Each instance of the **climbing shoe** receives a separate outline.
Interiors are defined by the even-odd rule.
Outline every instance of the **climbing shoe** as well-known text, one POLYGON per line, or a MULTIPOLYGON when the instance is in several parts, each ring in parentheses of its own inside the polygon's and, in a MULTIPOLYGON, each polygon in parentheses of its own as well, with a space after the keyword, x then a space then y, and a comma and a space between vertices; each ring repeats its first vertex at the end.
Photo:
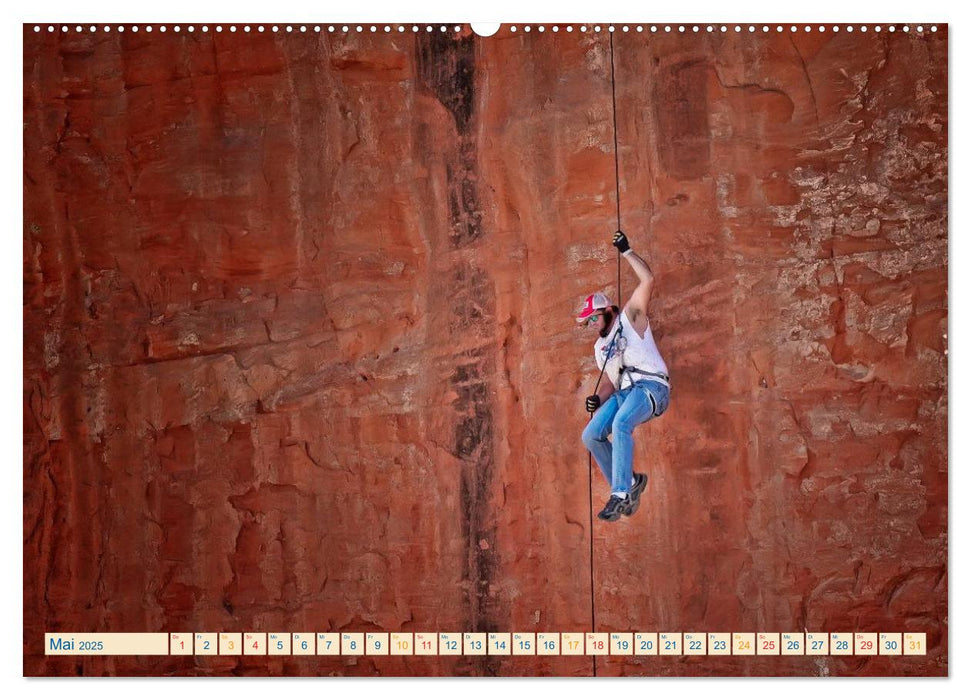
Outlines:
POLYGON ((640 498, 646 487, 648 478, 645 474, 638 473, 634 473, 634 482, 626 502, 627 508, 623 514, 627 516, 632 516, 637 510, 639 506, 640 498))
POLYGON ((602 520, 609 521, 613 521, 618 520, 627 509, 629 505, 629 498, 621 498, 615 495, 611 495, 603 510, 599 512, 597 517, 602 520))

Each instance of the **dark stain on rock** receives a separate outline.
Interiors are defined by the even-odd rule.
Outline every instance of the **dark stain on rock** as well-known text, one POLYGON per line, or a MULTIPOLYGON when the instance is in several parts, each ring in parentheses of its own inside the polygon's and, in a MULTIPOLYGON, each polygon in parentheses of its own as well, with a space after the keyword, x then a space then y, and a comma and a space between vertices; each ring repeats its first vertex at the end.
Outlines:
POLYGON ((658 144, 661 164, 671 176, 681 180, 694 180, 702 177, 710 171, 710 140, 708 118, 708 96, 707 92, 708 66, 704 61, 693 60, 679 63, 660 71, 654 90, 653 101, 659 134, 658 144))
MULTIPOLYGON (((491 344, 495 322, 495 285, 487 272, 471 264, 456 260, 441 276, 446 301, 439 307, 450 334, 462 338, 463 349, 451 354, 447 384, 456 396, 450 405, 452 432, 449 449, 460 464, 461 532, 466 549, 461 574, 466 588, 466 629, 483 633, 507 628, 492 588, 499 577, 492 493, 495 476, 495 430, 491 388, 495 378, 495 359, 491 344)), ((473 245, 484 237, 479 199, 475 101, 475 37, 433 33, 416 37, 417 89, 433 96, 450 113, 455 131, 441 139, 427 139, 440 150, 430 152, 429 157, 443 163, 447 184, 445 205, 450 229, 445 244, 451 251, 473 245)), ((469 657, 464 671, 473 675, 497 675, 502 666, 496 657, 469 657)), ((440 117, 429 122, 441 124, 440 117)))
POLYGON ((419 35, 416 47, 419 84, 434 96, 452 115, 457 135, 457 157, 447 156, 446 173, 448 188, 448 206, 451 225, 450 240, 453 247, 459 248, 476 241, 482 236, 482 217, 477 188, 477 152, 474 136, 475 60, 475 42, 473 36, 459 37, 449 34, 432 33, 419 35))
POLYGON ((475 42, 472 35, 462 37, 447 33, 435 33, 419 34, 417 44, 417 63, 420 80, 452 114, 459 134, 466 135, 470 131, 474 107, 475 42))
POLYGON ((471 265, 459 264, 452 269, 450 289, 448 326, 451 333, 461 333, 472 332, 480 328, 484 330, 487 337, 491 332, 491 326, 494 315, 494 296, 493 283, 485 272, 471 265))
MULTIPOLYGON (((488 387, 481 375, 482 371, 481 360, 471 364, 457 367, 450 380, 451 385, 458 395, 452 404, 456 411, 464 415, 455 428, 452 448, 454 456, 464 460, 474 460, 482 447, 491 448, 491 440, 493 436, 493 424, 492 413, 488 395, 488 387)), ((487 465, 491 467, 491 460, 487 465)))
MULTIPOLYGON (((493 359, 488 349, 473 348, 453 357, 454 368, 449 378, 449 384, 456 395, 451 405, 456 416, 451 443, 452 454, 461 461, 460 495, 462 536, 466 544, 466 555, 463 564, 463 578, 467 587, 469 630, 483 632, 496 631, 502 627, 497 614, 495 597, 491 590, 492 584, 499 577, 495 546, 482 546, 481 542, 496 543, 495 519, 492 514, 491 489, 495 474, 495 430, 490 388, 493 372, 493 359)), ((493 317, 491 300, 480 298, 475 306, 489 311, 476 323, 480 332, 491 323, 493 317)), ((476 671, 481 674, 489 674, 496 662, 476 657, 476 671)), ((457 305, 450 308, 450 316, 468 315, 457 305)), ((467 296, 471 287, 467 284, 462 290, 467 296)))
MULTIPOLYGON (((449 382, 457 395, 451 406, 460 417, 453 430, 452 452, 461 462, 460 499, 462 518, 462 535, 466 545, 466 556, 463 562, 463 578, 467 586, 470 630, 482 632, 497 631, 500 627, 495 608, 495 597, 491 592, 492 582, 498 578, 495 548, 481 546, 481 542, 494 543, 496 535, 495 520, 492 516, 490 491, 495 469, 493 412, 489 394, 490 358, 475 350, 460 358, 449 382)), ((485 657, 475 657, 477 672, 489 675, 496 671, 496 662, 485 657)))
MULTIPOLYGON (((492 585, 499 577, 495 546, 482 547, 481 542, 495 543, 496 529, 491 493, 495 474, 495 429, 491 387, 494 380, 494 359, 488 339, 495 322, 495 294, 492 282, 487 273, 469 263, 457 263, 449 273, 450 301, 446 309, 450 334, 482 338, 483 344, 455 353, 451 359, 453 367, 447 382, 456 396, 450 405, 455 417, 450 449, 461 465, 460 495, 462 537, 467 546, 463 565, 463 579, 467 585, 468 624, 471 631, 487 632, 502 629, 492 585)), ((498 660, 474 656, 474 672, 480 675, 491 675, 498 671, 498 660)))

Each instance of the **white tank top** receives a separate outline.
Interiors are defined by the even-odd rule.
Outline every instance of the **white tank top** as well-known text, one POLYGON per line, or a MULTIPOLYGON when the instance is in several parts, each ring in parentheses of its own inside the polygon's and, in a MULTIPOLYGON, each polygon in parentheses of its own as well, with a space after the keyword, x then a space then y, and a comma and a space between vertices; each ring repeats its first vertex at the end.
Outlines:
POLYGON ((598 338, 595 344, 595 355, 598 368, 603 369, 606 361, 607 366, 605 372, 616 388, 622 389, 641 379, 652 379, 668 385, 664 378, 646 376, 635 372, 624 372, 621 386, 617 386, 621 367, 632 367, 642 371, 668 375, 668 369, 655 343, 649 320, 642 339, 635 331, 632 323, 623 310, 621 314, 622 331, 611 345, 616 332, 616 323, 606 338, 598 338))

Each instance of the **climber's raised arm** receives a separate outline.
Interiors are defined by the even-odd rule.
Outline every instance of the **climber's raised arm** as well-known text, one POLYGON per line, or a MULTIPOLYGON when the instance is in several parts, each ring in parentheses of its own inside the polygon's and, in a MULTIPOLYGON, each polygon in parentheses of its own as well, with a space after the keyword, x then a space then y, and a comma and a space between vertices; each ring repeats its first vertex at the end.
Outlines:
POLYGON ((614 234, 613 244, 628 262, 639 278, 639 284, 630 297, 625 307, 628 316, 631 320, 636 322, 638 318, 647 314, 647 308, 653 292, 654 284, 654 276, 647 262, 633 251, 626 236, 623 232, 619 231, 614 234))

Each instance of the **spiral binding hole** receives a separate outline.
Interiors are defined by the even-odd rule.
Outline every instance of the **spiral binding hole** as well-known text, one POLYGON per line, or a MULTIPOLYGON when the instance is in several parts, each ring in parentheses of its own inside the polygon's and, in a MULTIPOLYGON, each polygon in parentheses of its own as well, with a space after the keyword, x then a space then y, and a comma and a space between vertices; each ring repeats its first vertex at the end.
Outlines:
MULTIPOLYGON (((887 31, 891 33, 898 31, 898 25, 834 25, 829 28, 825 25, 805 25, 801 27, 804 33, 831 31, 835 33, 858 31, 862 33, 887 31)), ((157 29, 159 33, 187 31, 194 34, 196 26, 167 25, 119 25, 115 27, 104 25, 100 29, 107 34, 114 30, 119 33, 144 31, 150 33, 157 29)), ((705 31, 711 33, 718 31, 725 33, 732 29, 736 33, 742 33, 747 28, 748 33, 753 34, 760 30, 758 25, 677 25, 676 29, 678 33, 705 31)), ((599 33, 605 30, 613 34, 618 30, 627 33, 634 31, 642 34, 647 28, 643 25, 597 25, 579 25, 579 31, 599 33)), ((546 33, 547 28, 554 33, 574 31, 574 25, 509 25, 509 31, 514 34, 518 31, 546 33)), ((326 32, 361 33, 367 31, 378 33, 382 28, 378 25, 367 25, 341 26, 327 25, 326 32)), ((905 33, 915 32, 919 34, 938 32, 938 25, 900 25, 899 30, 905 33)), ((250 34, 255 28, 249 25, 216 25, 212 28, 217 33, 222 33, 225 26, 230 33, 236 33, 241 26, 243 33, 250 34)), ((46 32, 71 33, 72 27, 68 25, 46 25, 46 32)), ((96 25, 74 25, 73 32, 80 33, 84 32, 97 33, 100 28, 96 25)), ((394 32, 403 33, 409 28, 405 25, 384 25, 383 30, 386 34, 394 32)), ((411 25, 411 32, 416 33, 423 29, 429 33, 435 31, 436 25, 411 25)), ((33 33, 44 32, 44 25, 32 25, 33 33)), ((769 25, 761 25, 761 33, 769 33, 773 28, 769 25)), ((450 31, 449 25, 440 25, 436 28, 443 33, 450 31)), ((800 28, 795 25, 788 25, 789 33, 796 33, 800 28)), ((450 29, 456 33, 461 33, 463 25, 455 25, 450 29)), ((785 25, 775 25, 775 32, 780 33, 785 31, 785 25)), ((302 33, 308 32, 308 25, 300 25, 296 28, 302 33)), ((313 32, 318 33, 323 31, 322 25, 313 25, 313 32)), ((662 25, 663 32, 668 33, 672 31, 672 25, 662 25)), ((658 33, 658 25, 649 25, 650 33, 658 33)), ((207 25, 201 25, 200 31, 207 34, 211 28, 207 25)), ((294 25, 285 25, 286 33, 293 33, 294 25)), ((257 25, 255 31, 262 33, 267 29, 262 25, 257 25)), ((280 32, 280 27, 274 24, 270 29, 275 33, 280 32)))

